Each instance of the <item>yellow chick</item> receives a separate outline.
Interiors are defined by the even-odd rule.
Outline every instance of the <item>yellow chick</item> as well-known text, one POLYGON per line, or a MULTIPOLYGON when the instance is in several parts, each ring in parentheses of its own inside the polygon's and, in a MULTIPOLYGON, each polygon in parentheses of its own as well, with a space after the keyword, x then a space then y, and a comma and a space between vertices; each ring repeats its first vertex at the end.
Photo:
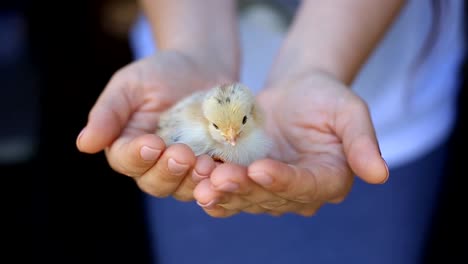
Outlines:
POLYGON ((207 91, 197 92, 181 100, 161 115, 158 128, 156 134, 164 140, 167 146, 176 143, 183 143, 189 146, 196 155, 207 154, 217 161, 234 163, 246 166, 258 159, 266 157, 271 147, 271 141, 263 131, 263 120, 261 111, 256 103, 255 98, 248 87, 239 83, 234 83, 217 86, 207 91))

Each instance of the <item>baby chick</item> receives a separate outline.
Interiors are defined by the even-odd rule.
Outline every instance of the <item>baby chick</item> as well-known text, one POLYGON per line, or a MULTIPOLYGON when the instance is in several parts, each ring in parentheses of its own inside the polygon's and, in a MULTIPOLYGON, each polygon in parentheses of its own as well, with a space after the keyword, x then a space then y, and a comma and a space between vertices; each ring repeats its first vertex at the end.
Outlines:
POLYGON ((248 87, 239 83, 233 83, 217 86, 207 91, 197 92, 183 99, 164 112, 161 116, 156 134, 164 140, 167 146, 176 143, 183 143, 189 146, 196 155, 207 154, 217 161, 235 163, 246 166, 258 159, 265 158, 271 146, 271 141, 265 134, 263 130, 263 120, 261 111, 256 103, 255 98, 248 87))

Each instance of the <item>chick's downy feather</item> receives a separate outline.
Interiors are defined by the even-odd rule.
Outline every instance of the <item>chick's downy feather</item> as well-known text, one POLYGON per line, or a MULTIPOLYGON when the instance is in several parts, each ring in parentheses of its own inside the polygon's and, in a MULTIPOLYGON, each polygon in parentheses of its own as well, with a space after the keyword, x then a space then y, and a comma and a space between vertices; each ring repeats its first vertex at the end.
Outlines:
POLYGON ((196 155, 207 154, 218 160, 235 163, 246 166, 258 159, 266 157, 271 146, 271 142, 264 132, 262 114, 249 88, 239 83, 216 86, 209 90, 195 93, 181 100, 161 115, 158 128, 156 132, 165 142, 168 146, 175 143, 183 143, 189 146, 196 155))

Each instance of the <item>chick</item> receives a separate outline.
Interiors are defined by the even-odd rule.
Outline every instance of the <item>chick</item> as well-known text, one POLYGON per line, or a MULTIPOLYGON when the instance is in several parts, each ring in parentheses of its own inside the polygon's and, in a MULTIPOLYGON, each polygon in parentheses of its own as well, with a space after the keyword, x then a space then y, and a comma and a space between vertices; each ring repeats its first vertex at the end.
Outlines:
POLYGON ((246 166, 258 159, 266 157, 271 147, 271 141, 263 131, 263 120, 261 110, 256 103, 255 98, 248 87, 239 83, 234 83, 217 86, 207 91, 197 92, 183 99, 164 112, 161 116, 156 134, 160 136, 168 146, 175 143, 183 143, 189 146, 196 155, 207 154, 217 161, 234 163, 246 166))

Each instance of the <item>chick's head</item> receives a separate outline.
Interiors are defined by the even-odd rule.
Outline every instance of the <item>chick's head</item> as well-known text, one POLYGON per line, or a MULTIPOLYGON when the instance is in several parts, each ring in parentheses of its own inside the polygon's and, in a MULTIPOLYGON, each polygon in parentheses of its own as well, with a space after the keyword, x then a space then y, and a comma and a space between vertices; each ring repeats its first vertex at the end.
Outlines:
POLYGON ((246 135, 258 127, 258 120, 256 112, 255 98, 247 86, 237 83, 224 85, 216 86, 207 94, 203 103, 203 113, 208 122, 208 129, 210 134, 214 140, 220 143, 227 144, 234 146, 246 135))

